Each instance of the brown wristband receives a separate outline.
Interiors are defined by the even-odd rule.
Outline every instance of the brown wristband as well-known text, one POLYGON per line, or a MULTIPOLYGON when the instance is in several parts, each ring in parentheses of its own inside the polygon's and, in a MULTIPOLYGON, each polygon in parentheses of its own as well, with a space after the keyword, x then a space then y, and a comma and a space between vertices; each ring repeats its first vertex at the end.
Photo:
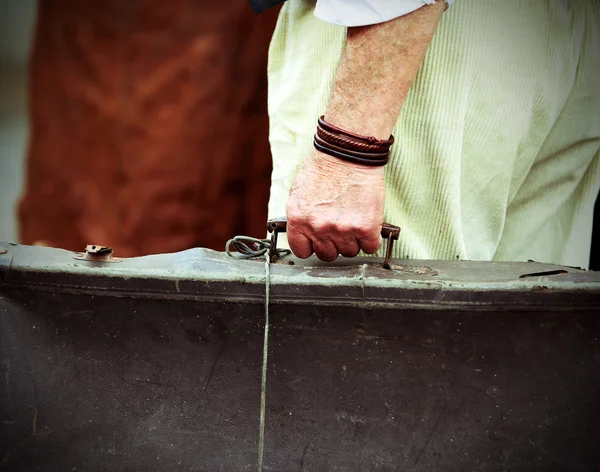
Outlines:
POLYGON ((364 136, 360 135, 344 130, 324 121, 324 116, 320 116, 318 120, 318 127, 319 127, 326 131, 347 137, 355 141, 389 148, 394 142, 394 138, 391 134, 388 140, 381 140, 375 137, 371 136, 364 136))
POLYGON ((334 150, 329 147, 320 145, 318 142, 314 141, 314 147, 319 151, 325 154, 347 161, 359 164, 370 166, 385 166, 388 162, 388 158, 381 159, 365 158, 358 157, 343 151, 334 150))
POLYGON ((315 143, 317 143, 322 146, 330 148, 334 150, 347 153, 352 156, 359 157, 365 159, 387 159, 389 156, 389 151, 373 153, 375 152, 368 152, 358 151, 346 148, 332 144, 320 138, 318 134, 315 134, 314 139, 315 143))
POLYGON ((372 136, 364 136, 349 132, 330 124, 325 121, 322 115, 318 121, 317 131, 315 134, 313 143, 315 148, 319 151, 341 159, 363 165, 380 166, 387 164, 389 157, 389 150, 394 141, 393 135, 387 140, 381 140, 372 136))

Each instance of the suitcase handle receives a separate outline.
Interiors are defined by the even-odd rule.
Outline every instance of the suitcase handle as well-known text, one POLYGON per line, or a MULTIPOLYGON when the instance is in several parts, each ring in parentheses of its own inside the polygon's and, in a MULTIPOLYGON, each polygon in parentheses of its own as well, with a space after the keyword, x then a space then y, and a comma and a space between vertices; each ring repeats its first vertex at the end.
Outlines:
MULTIPOLYGON (((287 217, 277 217, 267 221, 267 229, 270 234, 271 232, 271 241, 269 249, 269 256, 272 263, 277 259, 277 239, 278 233, 285 233, 287 230, 287 217)), ((400 231, 400 227, 386 223, 382 224, 381 236, 387 240, 383 268, 387 269, 391 269, 393 242, 399 238, 400 231)))

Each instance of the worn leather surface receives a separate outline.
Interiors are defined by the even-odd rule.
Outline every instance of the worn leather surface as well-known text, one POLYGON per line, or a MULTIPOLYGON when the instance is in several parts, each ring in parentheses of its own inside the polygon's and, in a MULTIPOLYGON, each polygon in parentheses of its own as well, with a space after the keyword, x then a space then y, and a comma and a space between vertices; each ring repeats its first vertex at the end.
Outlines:
POLYGON ((87 243, 111 245, 120 256, 176 251, 195 246, 222 249, 226 240, 234 234, 264 235, 271 162, 267 137, 266 90, 266 53, 277 12, 273 10, 256 18, 246 2, 224 1, 133 1, 82 2, 73 0, 40 0, 39 13, 30 71, 31 140, 27 160, 26 190, 19 207, 21 241, 81 251, 87 243))
POLYGON ((4 471, 258 471, 262 365, 267 366, 263 471, 466 472, 591 471, 597 469, 600 428, 600 320, 599 314, 600 273, 538 263, 395 260, 395 270, 383 270, 368 258, 339 260, 332 264, 286 257, 295 264, 270 264, 268 353, 265 358, 265 267, 263 261, 239 260, 205 249, 127 259, 117 263, 79 261, 69 251, 0 243, 8 251, 0 256, 0 469, 4 471))

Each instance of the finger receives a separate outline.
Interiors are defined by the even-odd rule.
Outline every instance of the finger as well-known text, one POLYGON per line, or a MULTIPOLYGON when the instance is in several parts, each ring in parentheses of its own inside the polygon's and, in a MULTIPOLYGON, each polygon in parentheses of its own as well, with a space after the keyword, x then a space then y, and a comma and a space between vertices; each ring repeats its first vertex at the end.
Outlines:
POLYGON ((360 250, 360 245, 357 239, 347 237, 345 238, 336 239, 335 244, 338 249, 339 254, 345 257, 351 258, 357 256, 360 250))
POLYGON ((295 256, 301 259, 305 259, 309 257, 313 254, 313 247, 310 239, 301 233, 292 230, 288 232, 288 243, 291 249, 295 256))
POLYGON ((378 251, 381 245, 381 236, 379 232, 378 232, 373 235, 364 238, 360 238, 358 242, 361 250, 368 254, 372 254, 378 251))
POLYGON ((332 262, 336 260, 338 256, 339 251, 335 244, 330 240, 313 240, 312 243, 315 253, 320 260, 327 262, 332 262))

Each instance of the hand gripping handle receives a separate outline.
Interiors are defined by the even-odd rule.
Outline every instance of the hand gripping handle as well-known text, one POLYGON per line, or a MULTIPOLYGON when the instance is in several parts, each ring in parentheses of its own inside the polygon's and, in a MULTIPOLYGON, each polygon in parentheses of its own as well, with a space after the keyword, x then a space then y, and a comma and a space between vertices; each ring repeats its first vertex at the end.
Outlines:
MULTIPOLYGON (((277 257, 276 251, 277 247, 277 237, 278 233, 285 233, 287 230, 287 217, 277 217, 267 221, 267 229, 270 234, 271 232, 271 243, 269 249, 269 253, 271 262, 275 261, 277 257)), ((386 223, 382 224, 381 236, 387 240, 383 268, 387 269, 391 269, 392 254, 393 242, 399 238, 400 228, 396 226, 386 223)))

